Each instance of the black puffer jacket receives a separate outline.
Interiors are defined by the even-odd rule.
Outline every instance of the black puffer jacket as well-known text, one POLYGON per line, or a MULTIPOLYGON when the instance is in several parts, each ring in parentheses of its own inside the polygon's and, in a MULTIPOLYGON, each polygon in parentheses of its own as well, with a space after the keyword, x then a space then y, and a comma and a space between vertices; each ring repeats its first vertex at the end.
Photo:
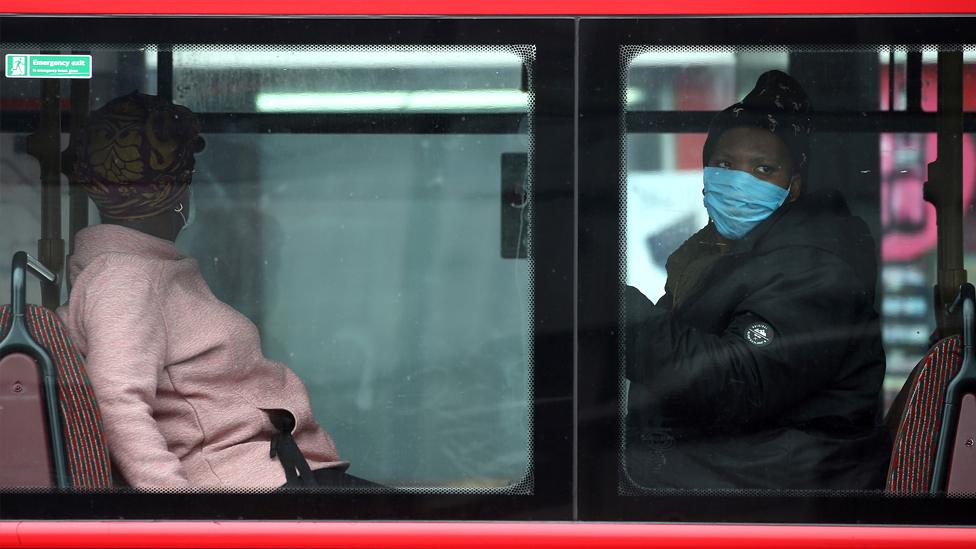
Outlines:
POLYGON ((877 271, 874 242, 863 220, 852 215, 839 193, 813 193, 783 207, 713 261, 675 308, 670 291, 655 306, 635 288, 625 288, 627 376, 630 382, 626 442, 626 468, 632 480, 642 487, 718 488, 843 489, 881 488, 891 446, 881 422, 881 391, 885 368, 874 296, 877 271))

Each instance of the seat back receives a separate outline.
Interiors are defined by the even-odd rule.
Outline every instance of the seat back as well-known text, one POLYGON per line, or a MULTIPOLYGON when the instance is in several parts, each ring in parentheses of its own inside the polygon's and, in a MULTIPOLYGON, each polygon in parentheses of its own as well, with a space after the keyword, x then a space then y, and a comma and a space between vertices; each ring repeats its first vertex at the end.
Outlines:
MULTIPOLYGON (((57 394, 70 487, 84 489, 108 489, 113 485, 107 450, 101 428, 101 420, 95 397, 85 372, 82 357, 67 336, 60 321, 51 311, 35 305, 26 305, 25 318, 29 334, 51 357, 57 376, 57 394)), ((9 449, 14 441, 32 444, 32 448, 49 447, 43 409, 37 404, 32 413, 29 405, 17 407, 16 415, 8 415, 7 408, 0 408, 0 445, 9 449), (41 426, 38 436, 38 420, 41 426), (44 444, 38 445, 39 438, 44 444)), ((23 464, 0 462, 0 471, 6 471, 0 479, 0 487, 51 486, 51 454, 36 454, 32 450, 18 453, 21 457, 9 456, 14 459, 32 458, 36 463, 26 469, 10 470, 23 464), (46 482, 39 482, 36 477, 43 470, 46 482)), ((26 375, 33 365, 38 387, 42 386, 36 371, 36 365, 21 353, 6 353, 0 348, 0 360, 4 371, 10 366, 13 372, 26 375)), ((12 324, 11 307, 0 305, 0 341, 5 337, 12 324)), ((20 392, 31 391, 22 382, 20 392)), ((5 460, 12 450, 0 453, 5 460)), ((0 378, 6 381, 8 374, 2 373, 0 378)), ((2 392, 9 388, 5 382, 2 392)))
POLYGON ((953 445, 946 490, 950 493, 961 494, 971 494, 976 493, 976 394, 968 393, 963 397, 960 408, 955 441, 953 445))
POLYGON ((0 486, 48 487, 53 485, 55 475, 51 466, 53 462, 46 418, 43 382, 39 365, 31 356, 21 352, 15 352, 0 357, 0 445, 0 486))
POLYGON ((888 472, 886 488, 889 492, 904 494, 919 494, 929 492, 935 465, 937 448, 941 427, 947 387, 959 371, 962 364, 961 340, 957 335, 938 341, 916 366, 889 412, 889 425, 894 425, 893 450, 888 472))

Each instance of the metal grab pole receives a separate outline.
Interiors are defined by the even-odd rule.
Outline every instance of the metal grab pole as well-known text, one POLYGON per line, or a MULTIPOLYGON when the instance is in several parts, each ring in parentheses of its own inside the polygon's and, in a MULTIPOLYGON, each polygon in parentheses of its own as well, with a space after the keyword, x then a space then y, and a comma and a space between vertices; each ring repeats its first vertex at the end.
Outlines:
POLYGON ((938 236, 937 260, 938 276, 934 292, 937 328, 940 339, 960 332, 961 328, 957 315, 948 314, 947 307, 953 303, 960 287, 968 280, 963 265, 963 239, 962 168, 963 102, 963 56, 961 51, 951 52, 940 52, 938 56, 938 92, 937 135, 938 153, 937 160, 929 165, 928 180, 925 184, 925 199, 935 206, 937 216, 938 236))
MULTIPOLYGON (((90 81, 86 79, 76 79, 71 81, 70 88, 71 107, 70 130, 70 143, 61 156, 61 169, 67 178, 69 185, 69 205, 68 264, 70 264, 70 255, 75 253, 75 236, 81 230, 87 227, 89 223, 88 208, 88 196, 84 189, 74 183, 72 173, 77 156, 76 152, 78 131, 87 123, 90 107, 90 81)), ((70 279, 65 277, 66 281, 70 290, 70 279)))
MULTIPOLYGON (((36 158, 40 164, 41 178, 41 237, 38 242, 38 256, 43 265, 59 276, 62 271, 64 262, 64 242, 61 236, 61 150, 60 141, 61 133, 60 104, 61 96, 59 79, 50 79, 42 81, 40 122, 38 130, 28 137, 28 153, 36 158)), ((60 303, 60 287, 46 284, 42 289, 42 302, 45 307, 54 310, 60 303)))

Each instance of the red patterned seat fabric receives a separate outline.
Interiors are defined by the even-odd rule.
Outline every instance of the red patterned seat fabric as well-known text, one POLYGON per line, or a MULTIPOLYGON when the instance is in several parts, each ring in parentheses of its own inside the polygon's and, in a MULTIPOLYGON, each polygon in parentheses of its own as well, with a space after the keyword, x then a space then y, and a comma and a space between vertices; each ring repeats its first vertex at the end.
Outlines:
POLYGON ((908 391, 903 410, 895 436, 892 457, 889 467, 886 489, 890 492, 902 494, 918 494, 929 492, 937 447, 947 387, 958 372, 962 362, 960 337, 954 336, 939 341, 916 366, 903 391, 908 391))
MULTIPOLYGON (((50 354, 57 371, 59 384, 58 395, 61 411, 68 470, 72 485, 79 489, 107 489, 113 487, 108 454, 101 428, 101 419, 95 397, 85 372, 83 358, 68 338, 60 321, 50 310, 34 305, 28 305, 26 312, 27 325, 32 338, 50 354)), ((9 306, 0 306, 0 339, 6 334, 11 324, 11 311, 9 306)))

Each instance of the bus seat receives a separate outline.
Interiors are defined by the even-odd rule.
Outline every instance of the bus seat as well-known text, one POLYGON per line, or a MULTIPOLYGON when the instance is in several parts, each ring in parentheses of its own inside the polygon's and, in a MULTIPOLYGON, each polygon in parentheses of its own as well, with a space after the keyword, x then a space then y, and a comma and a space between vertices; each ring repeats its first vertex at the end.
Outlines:
POLYGON ((964 396, 960 408, 960 414, 948 477, 947 492, 958 494, 963 493, 976 494, 976 394, 969 393, 964 396))
POLYGON ((888 427, 894 427, 892 455, 887 476, 886 491, 902 494, 920 494, 929 492, 935 460, 947 387, 962 365, 961 340, 957 335, 941 340, 930 349, 920 362, 916 365, 888 413, 888 427))
MULTIPOLYGON (((51 468, 52 457, 45 417, 42 379, 35 361, 28 355, 18 352, 8 354, 0 358, 0 433, 0 487, 17 486, 48 487, 53 485, 53 476, 51 468)), ((7 314, 8 310, 4 309, 3 314, 7 314)))
POLYGON ((964 284, 953 308, 962 308, 962 336, 952 336, 939 341, 916 366, 889 411, 888 426, 893 429, 894 446, 888 473, 887 490, 892 493, 915 494, 946 491, 952 493, 976 492, 976 367, 974 353, 974 305, 976 289, 970 284, 964 284))
MULTIPOLYGON (((84 368, 82 357, 66 334, 63 325, 53 312, 37 305, 25 305, 24 320, 30 341, 49 356, 57 381, 56 397, 67 480, 66 486, 78 489, 107 489, 113 487, 107 447, 102 432, 99 410, 84 368)), ((12 338, 8 337, 13 329, 13 306, 2 305, 0 312, 0 403, 0 488, 55 486, 52 463, 56 449, 51 447, 45 402, 43 376, 34 357, 12 338), (25 468, 19 467, 26 462, 32 463, 25 468)))

